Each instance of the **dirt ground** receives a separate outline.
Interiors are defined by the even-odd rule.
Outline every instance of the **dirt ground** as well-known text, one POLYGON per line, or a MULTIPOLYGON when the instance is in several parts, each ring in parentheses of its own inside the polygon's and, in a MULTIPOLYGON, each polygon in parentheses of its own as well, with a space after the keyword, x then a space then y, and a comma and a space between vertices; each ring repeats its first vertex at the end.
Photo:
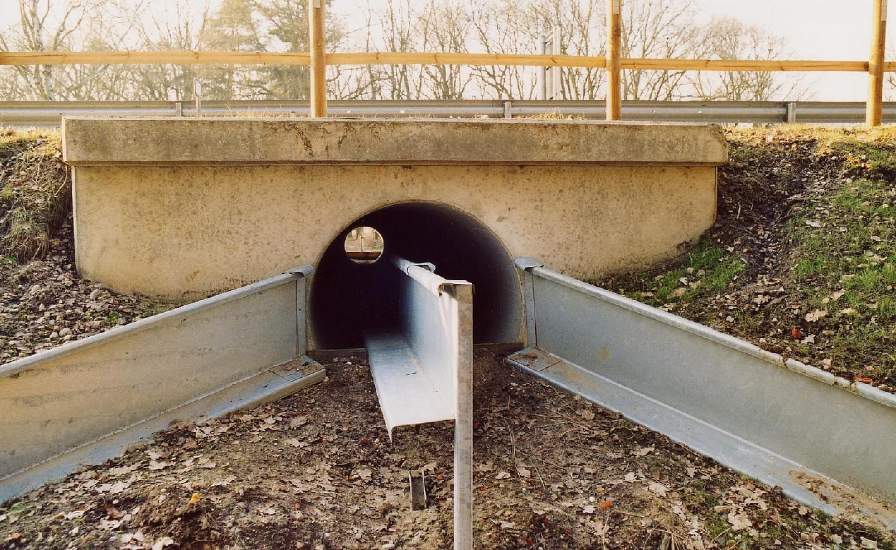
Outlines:
MULTIPOLYGON (((384 427, 368 368, 355 356, 327 364, 327 381, 276 402, 201 425, 177 425, 121 458, 77 473, 0 507, 0 548, 446 548, 451 542, 451 423, 398 428, 391 444, 384 427), (429 480, 430 508, 411 512, 407 487, 408 470, 426 468, 429 480)), ((509 368, 494 352, 478 351, 475 368, 475 540, 478 548, 894 548, 894 539, 870 526, 824 516, 620 417, 509 368)))
POLYGON ((0 365, 32 354, 164 311, 175 305, 162 303, 142 297, 119 294, 81 278, 75 268, 70 222, 66 222, 61 237, 49 240, 47 256, 21 263, 12 258, 0 256, 0 365))

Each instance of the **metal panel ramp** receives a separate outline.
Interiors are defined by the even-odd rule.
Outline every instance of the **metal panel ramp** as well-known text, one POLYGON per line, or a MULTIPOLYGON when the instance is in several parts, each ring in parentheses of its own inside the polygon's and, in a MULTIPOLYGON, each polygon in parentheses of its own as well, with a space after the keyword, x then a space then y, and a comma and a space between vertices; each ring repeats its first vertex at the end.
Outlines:
POLYGON ((858 513, 876 519, 891 529, 896 529, 896 396, 864 384, 850 382, 804 364, 762 350, 746 342, 607 291, 550 271, 534 260, 516 260, 521 272, 526 309, 527 348, 507 358, 511 364, 634 420, 758 480, 780 487, 792 498, 831 514, 858 513))
POLYGON ((473 321, 472 286, 469 282, 448 280, 436 275, 433 264, 416 264, 400 258, 392 258, 399 291, 400 321, 396 330, 365 335, 370 366, 385 423, 391 439, 393 427, 447 420, 455 420, 454 458, 454 549, 472 549, 472 436, 473 432, 472 377, 472 327, 473 321))
POLYGON ((172 421, 209 418, 281 397, 324 378, 322 367, 306 357, 305 285, 310 268, 301 268, 268 279, 0 366, 0 503, 75 470, 82 464, 98 464, 121 453, 129 445, 168 426, 172 421))

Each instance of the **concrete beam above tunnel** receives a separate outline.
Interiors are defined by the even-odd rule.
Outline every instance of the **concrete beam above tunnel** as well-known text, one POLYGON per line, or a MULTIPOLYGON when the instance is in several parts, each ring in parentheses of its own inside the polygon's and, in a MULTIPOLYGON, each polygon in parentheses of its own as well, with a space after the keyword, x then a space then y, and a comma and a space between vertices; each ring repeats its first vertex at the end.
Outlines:
MULTIPOLYGON (((183 300, 246 284, 300 264, 319 265, 332 242, 359 219, 398 204, 425 202, 451 208, 490 232, 510 257, 526 255, 544 258, 566 274, 584 279, 643 266, 672 257, 712 225, 716 210, 716 165, 726 160, 725 146, 717 129, 701 126, 602 124, 580 121, 426 121, 229 119, 66 119, 64 129, 65 159, 73 165, 76 262, 81 275, 119 291, 183 300)), ((403 231, 418 231, 410 224, 403 231)))
POLYGON ((639 124, 570 120, 355 120, 321 119, 284 120, 237 118, 166 119, 136 118, 102 119, 73 118, 62 121, 65 135, 64 160, 73 165, 124 164, 396 164, 407 165, 430 164, 504 164, 519 165, 573 163, 621 165, 719 165, 727 162, 727 147, 720 131, 704 126, 676 124, 639 124))

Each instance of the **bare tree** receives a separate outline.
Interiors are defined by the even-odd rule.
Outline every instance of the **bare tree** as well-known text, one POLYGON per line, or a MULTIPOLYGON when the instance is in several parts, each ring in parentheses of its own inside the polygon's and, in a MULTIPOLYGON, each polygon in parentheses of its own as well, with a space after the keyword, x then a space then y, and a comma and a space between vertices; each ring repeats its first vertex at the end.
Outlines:
MULTIPOLYGON (((209 16, 209 6, 207 1, 197 7, 195 0, 178 0, 172 5, 173 17, 158 18, 155 12, 147 19, 143 19, 136 29, 139 42, 138 48, 148 50, 169 50, 192 51, 201 49, 201 37, 204 35, 209 16)), ((129 76, 133 85, 132 99, 158 101, 171 100, 192 100, 195 79, 201 75, 202 69, 192 65, 142 65, 129 67, 129 76)))
MULTIPOLYGON (((419 17, 419 25, 422 51, 467 52, 469 28, 469 17, 460 3, 456 1, 442 2, 435 0, 428 0, 419 17)), ((471 79, 469 68, 455 65, 429 65, 423 67, 426 86, 426 95, 434 99, 462 99, 471 79)))
MULTIPOLYGON (((73 34, 78 31, 85 19, 86 11, 84 2, 77 0, 55 3, 50 0, 18 0, 19 18, 18 32, 9 36, 0 35, 0 48, 7 50, 40 51, 61 51, 70 49, 73 34)), ((53 100, 68 99, 71 91, 76 90, 84 84, 79 79, 75 79, 69 67, 39 66, 15 66, 17 80, 6 83, 6 94, 27 96, 43 100, 53 100)))
MULTIPOLYGON (((1 48, 30 51, 139 49, 148 50, 307 51, 307 0, 173 0, 173 11, 161 16, 159 6, 150 0, 17 0, 21 24, 0 37, 1 48)), ((361 49, 368 51, 414 52, 431 51, 537 54, 539 41, 559 29, 560 53, 579 56, 605 55, 605 0, 386 0, 366 10, 366 21, 353 34, 344 30, 342 22, 329 14, 327 39, 329 50, 361 49)), ((207 98, 306 98, 308 87, 308 68, 297 66, 119 66, 15 66, 0 77, 0 96, 19 99, 191 99, 194 79, 202 78, 207 98)), ((702 26, 696 22, 694 0, 632 0, 624 2, 622 56, 637 58, 663 58, 774 59, 782 56, 783 40, 732 19, 719 19, 702 26)), ((333 66, 328 69, 330 97, 348 99, 433 99, 488 98, 529 99, 536 95, 537 68, 516 66, 371 65, 351 67, 333 66)), ((666 100, 695 97, 706 99, 766 99, 782 93, 797 93, 768 72, 707 73, 625 70, 622 83, 626 99, 666 100)), ((561 68, 560 94, 564 99, 602 99, 606 93, 606 73, 602 68, 561 68)))
MULTIPOLYGON (((379 16, 379 24, 382 34, 380 51, 403 52, 417 51, 419 44, 417 40, 419 36, 416 27, 416 14, 413 8, 414 4, 411 0, 387 0, 384 10, 379 16)), ((378 86, 374 88, 374 98, 391 99, 416 99, 420 97, 423 86, 422 70, 419 66, 399 65, 388 65, 376 68, 378 86)), ((374 41, 368 45, 375 45, 374 41)))
MULTIPOLYGON (((475 46, 488 53, 506 54, 519 53, 537 53, 537 43, 541 38, 543 23, 530 4, 513 0, 493 0, 484 2, 471 12, 470 20, 475 46)), ((531 68, 505 65, 475 66, 471 71, 482 95, 506 99, 531 99, 535 93, 535 73, 531 68)))
MULTIPOLYGON (((780 58, 783 50, 783 39, 768 33, 755 26, 748 26, 733 18, 722 18, 714 20, 704 28, 701 40, 708 57, 720 59, 769 60, 780 58)), ((787 86, 772 72, 752 72, 698 73, 690 79, 697 97, 706 100, 767 101, 782 93, 793 98, 800 95, 799 81, 787 86)))
MULTIPOLYGON (((693 0, 640 0, 624 2, 621 53, 622 57, 639 58, 663 58, 668 59, 698 57, 701 51, 699 27, 695 23, 695 12, 693 0)), ((633 100, 673 100, 681 95, 680 87, 686 76, 686 71, 656 70, 624 70, 622 76, 623 98, 633 100)))

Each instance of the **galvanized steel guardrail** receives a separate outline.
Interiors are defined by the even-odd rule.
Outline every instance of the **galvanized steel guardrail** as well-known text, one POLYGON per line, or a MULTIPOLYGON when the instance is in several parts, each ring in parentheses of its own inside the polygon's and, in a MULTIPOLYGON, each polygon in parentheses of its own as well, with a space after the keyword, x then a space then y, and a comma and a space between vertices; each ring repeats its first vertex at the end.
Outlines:
POLYGON ((213 417, 281 396, 323 378, 323 371, 309 360, 302 361, 309 368, 297 369, 291 361, 306 354, 305 287, 310 268, 302 268, 0 366, 0 502, 75 470, 80 464, 99 463, 120 453, 127 446, 167 426, 171 421, 213 417))
POLYGON ((858 511, 896 530, 896 396, 868 385, 846 381, 831 374, 763 350, 747 342, 549 270, 535 260, 523 259, 516 261, 522 275, 528 336, 527 348, 509 358, 510 363, 636 421, 754 478, 782 488, 791 497, 829 513, 858 511))
MULTIPOLYGON (((772 124, 777 123, 834 124, 857 124, 865 122, 865 102, 761 102, 697 101, 625 101, 622 107, 622 119, 633 121, 772 124)), ((306 116, 310 107, 307 101, 246 100, 242 101, 204 101, 198 109, 194 102, 175 101, 143 102, 0 102, 0 126, 21 127, 58 127, 63 117, 92 116, 128 117, 133 116, 246 116, 252 114, 272 116, 306 116)), ((605 114, 605 101, 466 100, 454 101, 399 101, 361 100, 357 101, 328 101, 328 114, 338 117, 476 117, 501 118, 528 117, 548 113, 592 119, 604 120, 605 114)), ((884 122, 896 122, 896 103, 886 103, 884 107, 884 122)))

